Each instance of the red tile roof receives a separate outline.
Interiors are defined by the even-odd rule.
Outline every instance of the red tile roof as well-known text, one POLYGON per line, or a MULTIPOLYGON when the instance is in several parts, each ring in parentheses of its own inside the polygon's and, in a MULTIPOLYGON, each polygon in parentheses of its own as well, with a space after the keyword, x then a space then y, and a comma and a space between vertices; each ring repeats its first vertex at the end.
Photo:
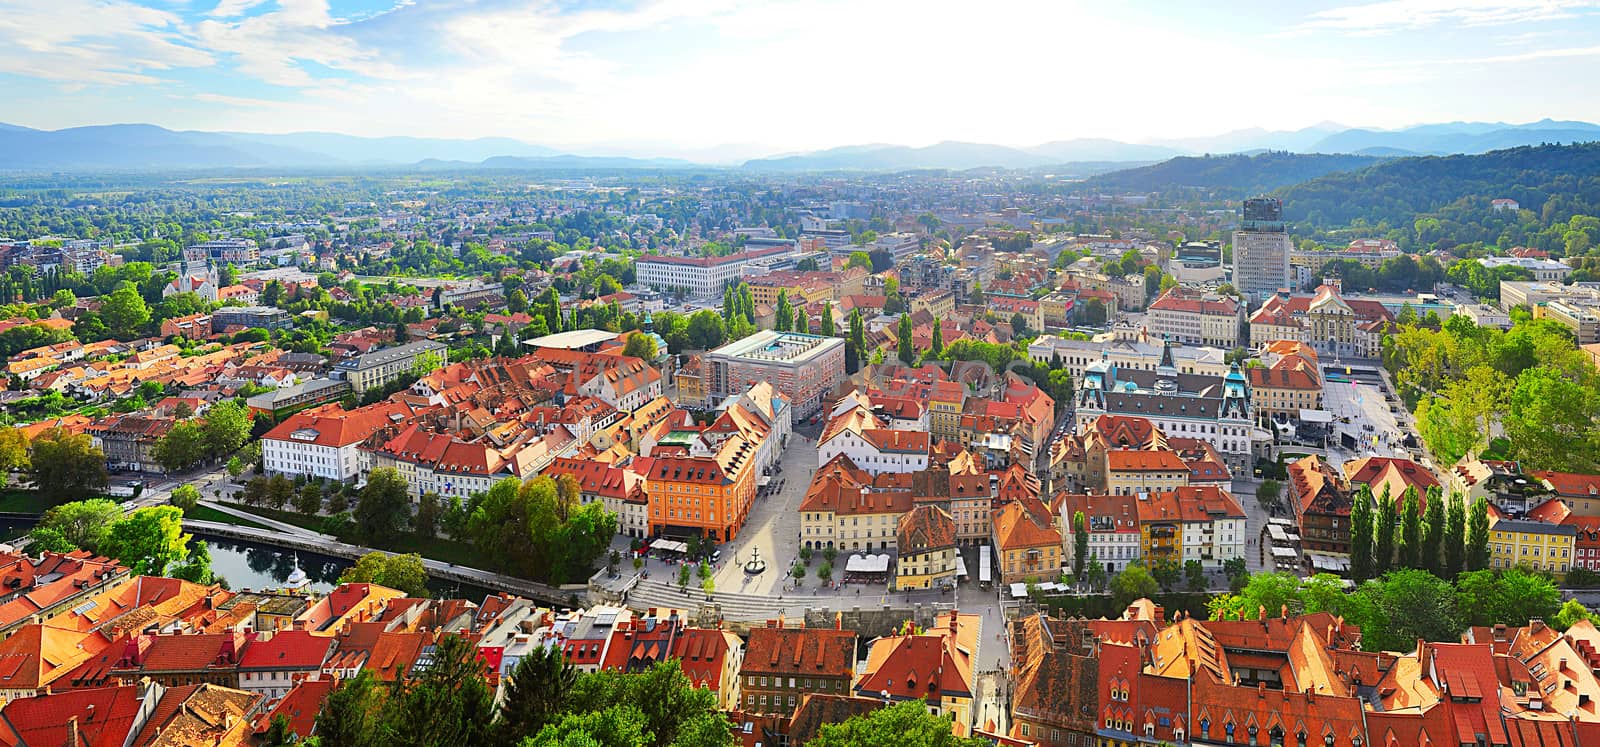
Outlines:
POLYGON ((385 401, 347 412, 337 403, 293 414, 262 437, 268 440, 308 443, 320 446, 337 447, 353 445, 365 440, 380 429, 401 422, 411 415, 411 409, 402 403, 393 401, 385 401))
POLYGON ((317 669, 322 665, 334 648, 334 640, 328 637, 312 635, 309 631, 283 630, 258 638, 247 647, 239 663, 240 669, 261 670, 317 669))
POLYGON ((751 629, 741 672, 743 674, 767 674, 819 676, 849 679, 853 676, 857 635, 855 631, 826 628, 763 627, 751 629))
POLYGON ((325 677, 317 680, 306 680, 299 682, 269 711, 258 718, 255 730, 258 735, 265 733, 274 719, 281 715, 288 721, 290 731, 302 739, 310 736, 322 704, 338 683, 337 678, 325 677))
POLYGON ((68 744, 69 734, 75 729, 80 737, 76 744, 85 747, 123 747, 141 709, 138 686, 129 685, 68 691, 14 701, 5 705, 0 725, 0 745, 20 747, 24 745, 41 745, 51 747, 68 744))

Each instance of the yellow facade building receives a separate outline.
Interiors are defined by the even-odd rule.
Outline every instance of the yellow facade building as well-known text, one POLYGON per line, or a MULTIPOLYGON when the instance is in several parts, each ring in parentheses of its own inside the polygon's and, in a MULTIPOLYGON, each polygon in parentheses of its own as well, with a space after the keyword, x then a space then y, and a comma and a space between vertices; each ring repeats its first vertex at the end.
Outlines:
POLYGON ((1565 574, 1571 565, 1577 530, 1576 525, 1563 525, 1539 521, 1506 519, 1492 516, 1490 520, 1489 542, 1490 550, 1490 567, 1497 569, 1520 567, 1551 572, 1559 578, 1565 574))

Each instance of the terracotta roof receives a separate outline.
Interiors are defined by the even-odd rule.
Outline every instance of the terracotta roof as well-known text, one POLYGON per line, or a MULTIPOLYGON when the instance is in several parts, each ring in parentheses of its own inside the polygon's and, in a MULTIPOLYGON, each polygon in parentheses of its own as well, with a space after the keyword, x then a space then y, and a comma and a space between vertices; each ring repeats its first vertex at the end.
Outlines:
POLYGON ((402 422, 413 413, 410 408, 401 403, 388 400, 347 412, 336 403, 291 415, 262 437, 267 440, 301 442, 330 447, 348 446, 360 443, 382 428, 402 422))
POLYGON ((1206 293, 1182 286, 1174 286, 1148 306, 1149 310, 1181 312, 1217 316, 1233 316, 1239 314, 1239 303, 1231 296, 1206 293))
POLYGON ((99 632, 86 633, 46 624, 29 624, 19 628, 0 644, 0 690, 28 690, 42 688, 67 674, 85 660, 98 654, 112 642, 99 632))
POLYGON ((1161 451, 1114 449, 1107 452, 1107 470, 1117 472, 1136 472, 1157 471, 1172 472, 1176 471, 1187 472, 1187 467, 1183 461, 1175 452, 1168 450, 1161 451))
POLYGON ((1290 464, 1288 468, 1293 497, 1298 499, 1300 503, 1298 514, 1313 513, 1348 515, 1352 506, 1346 483, 1318 455, 1309 455, 1290 464))
POLYGON ((993 535, 996 539, 999 550, 1048 546, 1060 546, 1062 542, 1061 536, 1052 523, 1041 523, 1021 502, 1009 502, 992 517, 993 535))
POLYGON ((898 430, 881 428, 862 431, 861 437, 882 452, 909 453, 927 453, 930 445, 930 433, 923 431, 898 430))
POLYGON ((1304 359, 1297 355, 1289 355, 1281 358, 1269 368, 1252 367, 1245 369, 1252 387, 1314 391, 1320 391, 1322 387, 1322 378, 1314 362, 1304 359))
POLYGON ((802 699, 790 721, 788 735, 791 744, 800 745, 807 744, 819 734, 823 725, 840 723, 856 716, 865 716, 888 705, 886 701, 875 698, 830 694, 808 693, 802 699))
POLYGON ((247 647, 239 663, 240 669, 263 670, 292 669, 318 669, 334 649, 334 640, 323 636, 313 636, 309 631, 285 630, 260 636, 247 647))
POLYGON ((269 711, 259 717, 255 730, 257 734, 264 734, 276 717, 283 716, 288 722, 290 731, 302 739, 310 736, 323 702, 338 684, 337 678, 325 677, 320 679, 300 681, 269 711))
POLYGON ((51 747, 69 744, 69 734, 75 729, 80 739, 74 744, 86 747, 123 747, 142 709, 138 685, 128 685, 67 691, 18 700, 5 704, 0 726, 0 743, 7 746, 40 745, 51 747))
POLYGON ((974 614, 963 615, 952 611, 940 615, 935 625, 920 633, 889 636, 875 640, 869 649, 864 672, 855 686, 855 693, 898 699, 924 698, 933 703, 942 697, 973 697, 976 693, 975 667, 981 616, 974 614))
POLYGON ((672 655, 678 659, 680 666, 693 684, 715 691, 721 689, 723 666, 726 658, 742 648, 742 643, 733 633, 724 630, 701 628, 686 628, 676 640, 672 655))
POLYGON ((1564 497, 1600 497, 1600 475, 1547 471, 1538 471, 1531 474, 1541 479, 1553 490, 1558 494, 1564 497))
POLYGON ((920 505, 900 517, 897 528, 897 547, 900 555, 950 548, 956 545, 956 526, 950 515, 942 508, 931 505, 920 505))
POLYGON ((1346 479, 1352 484, 1365 484, 1370 486, 1374 496, 1381 496, 1386 487, 1393 498, 1399 500, 1407 488, 1414 487, 1418 491, 1419 503, 1425 508, 1427 489, 1441 486, 1439 480, 1425 467, 1409 459, 1371 456, 1347 462, 1343 467, 1346 479))
POLYGON ((820 676, 850 679, 854 671, 857 636, 856 631, 825 628, 762 627, 751 629, 741 673, 820 676))

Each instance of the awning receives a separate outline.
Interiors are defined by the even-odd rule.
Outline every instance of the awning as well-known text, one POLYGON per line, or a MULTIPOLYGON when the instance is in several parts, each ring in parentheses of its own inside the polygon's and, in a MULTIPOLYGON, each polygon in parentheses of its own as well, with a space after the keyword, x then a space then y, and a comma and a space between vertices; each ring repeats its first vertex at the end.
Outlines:
POLYGON ((890 556, 886 554, 869 554, 865 555, 853 554, 847 559, 845 573, 887 573, 889 569, 890 556))
POLYGON ((688 550, 687 544, 683 542, 664 539, 656 539, 651 544, 651 549, 659 551, 687 554, 688 550))
POLYGON ((1306 557, 1311 561, 1313 569, 1320 572, 1324 571, 1331 572, 1348 572, 1350 565, 1350 559, 1346 556, 1319 553, 1307 552, 1306 557))

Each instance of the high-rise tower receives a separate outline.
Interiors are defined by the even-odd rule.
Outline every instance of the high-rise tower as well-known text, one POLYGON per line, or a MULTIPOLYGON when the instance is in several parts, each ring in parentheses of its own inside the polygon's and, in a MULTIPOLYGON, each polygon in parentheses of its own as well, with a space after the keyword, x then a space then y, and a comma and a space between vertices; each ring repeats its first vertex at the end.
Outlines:
POLYGON ((1282 218, 1282 203, 1277 198, 1250 198, 1244 202, 1240 227, 1233 235, 1233 284, 1252 307, 1258 305, 1282 288, 1290 287, 1290 256, 1292 245, 1282 218))

